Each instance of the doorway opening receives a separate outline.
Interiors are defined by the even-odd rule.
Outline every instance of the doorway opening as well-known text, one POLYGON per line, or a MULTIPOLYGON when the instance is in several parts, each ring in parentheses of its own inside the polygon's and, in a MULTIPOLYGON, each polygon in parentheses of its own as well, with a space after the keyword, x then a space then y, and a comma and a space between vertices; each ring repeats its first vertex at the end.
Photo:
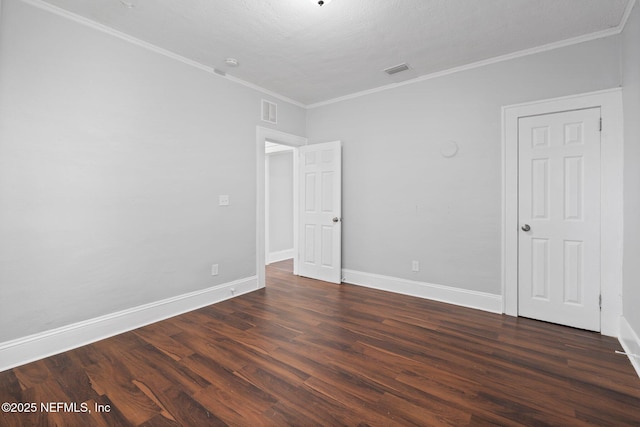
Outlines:
MULTIPOLYGON (((293 198, 293 206, 297 206, 298 188, 298 177, 297 148, 307 145, 307 138, 263 127, 256 126, 256 156, 257 204, 256 227, 257 234, 256 239, 256 273, 259 288, 264 287, 266 282, 266 269, 268 253, 266 249, 267 242, 266 211, 266 147, 268 143, 288 147, 292 150, 293 198)), ((298 215, 294 212, 292 216, 293 224, 293 254, 294 274, 297 274, 298 252, 297 248, 298 242, 297 232, 298 224, 298 215)))
POLYGON ((294 259, 294 238, 295 230, 294 223, 295 209, 293 185, 296 177, 294 173, 294 158, 296 154, 296 148, 268 140, 265 143, 265 241, 266 265, 276 262, 294 259))

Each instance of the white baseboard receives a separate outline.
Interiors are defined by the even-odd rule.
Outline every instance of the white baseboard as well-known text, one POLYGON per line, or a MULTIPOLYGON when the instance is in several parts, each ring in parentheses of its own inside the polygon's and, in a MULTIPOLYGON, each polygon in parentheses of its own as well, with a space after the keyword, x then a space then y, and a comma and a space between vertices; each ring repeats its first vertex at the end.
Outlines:
POLYGON ((632 365, 640 378, 640 339, 638 333, 634 330, 625 318, 621 315, 620 320, 620 327, 619 340, 632 365))
POLYGON ((47 357, 85 345, 156 322, 238 296, 258 289, 257 277, 253 276, 213 287, 146 304, 84 321, 47 331, 5 342, 0 343, 0 372, 47 357))
POLYGON ((433 284, 351 270, 343 269, 343 282, 391 292, 413 296, 486 311, 496 313, 502 313, 502 296, 498 295, 433 284))
POLYGON ((294 249, 292 248, 290 249, 268 253, 267 258, 267 264, 269 264, 293 258, 294 256, 294 249))

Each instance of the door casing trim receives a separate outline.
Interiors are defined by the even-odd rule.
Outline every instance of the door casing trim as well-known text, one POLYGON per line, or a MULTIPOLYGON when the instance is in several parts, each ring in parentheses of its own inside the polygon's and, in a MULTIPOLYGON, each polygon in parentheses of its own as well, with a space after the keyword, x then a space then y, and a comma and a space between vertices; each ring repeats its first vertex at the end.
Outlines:
POLYGON ((502 108, 502 267, 501 281, 504 313, 513 316, 518 316, 518 118, 529 116, 588 108, 600 107, 603 124, 601 135, 601 291, 602 298, 601 321, 601 334, 618 337, 619 333, 619 319, 622 314, 622 296, 623 204, 623 131, 622 88, 613 89, 506 106, 502 108))

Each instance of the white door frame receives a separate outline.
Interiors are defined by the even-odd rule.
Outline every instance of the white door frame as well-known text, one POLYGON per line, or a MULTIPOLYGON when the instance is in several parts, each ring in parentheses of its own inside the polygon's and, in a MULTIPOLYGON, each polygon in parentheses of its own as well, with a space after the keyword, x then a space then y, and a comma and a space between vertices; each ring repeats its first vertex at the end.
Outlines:
POLYGON ((601 288, 602 299, 601 320, 601 334, 618 337, 622 307, 622 297, 623 199, 623 134, 622 89, 607 90, 502 107, 502 152, 503 156, 502 221, 502 279, 503 313, 514 316, 518 316, 518 118, 535 115, 588 108, 600 107, 603 124, 601 135, 601 288))
MULTIPOLYGON (((308 142, 307 138, 260 126, 256 126, 256 163, 257 177, 256 175, 257 188, 256 241, 256 272, 258 283, 258 288, 264 288, 266 281, 265 217, 265 142, 267 139, 280 144, 295 147, 306 146, 308 142)), ((294 274, 297 274, 297 225, 298 217, 297 212, 294 212, 294 274)), ((297 209, 297 199, 298 195, 297 178, 297 150, 294 150, 294 189, 294 209, 297 209)))

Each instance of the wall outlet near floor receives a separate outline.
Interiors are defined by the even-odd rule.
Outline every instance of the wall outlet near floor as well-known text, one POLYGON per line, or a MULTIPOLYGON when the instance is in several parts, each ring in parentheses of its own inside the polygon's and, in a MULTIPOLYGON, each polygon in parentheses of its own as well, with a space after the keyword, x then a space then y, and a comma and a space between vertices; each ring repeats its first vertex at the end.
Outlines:
POLYGON ((230 205, 230 199, 229 195, 219 195, 219 206, 226 206, 230 205))
POLYGON ((213 264, 211 268, 211 275, 214 276, 218 275, 219 273, 219 265, 217 264, 213 264))
POLYGON ((419 261, 415 260, 413 260, 412 263, 412 271, 414 272, 418 272, 420 269, 420 265, 419 261))

